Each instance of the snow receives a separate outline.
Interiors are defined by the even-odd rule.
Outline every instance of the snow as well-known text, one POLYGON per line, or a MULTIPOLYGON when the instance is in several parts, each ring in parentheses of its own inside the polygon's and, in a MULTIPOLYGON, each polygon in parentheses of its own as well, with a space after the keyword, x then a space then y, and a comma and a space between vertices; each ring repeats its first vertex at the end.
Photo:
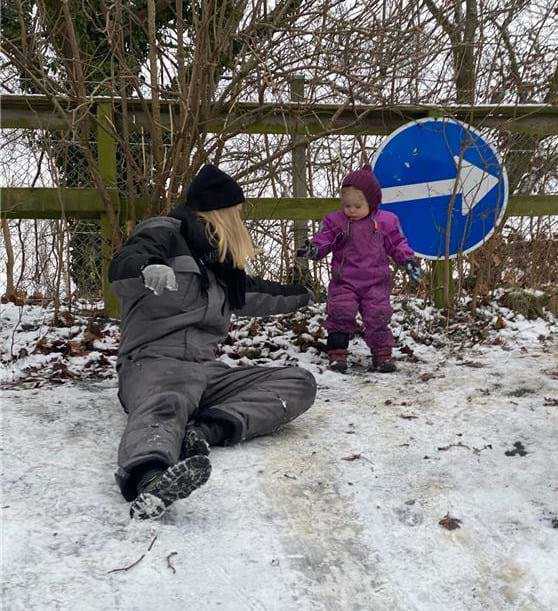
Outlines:
POLYGON ((556 435, 558 431, 558 326, 551 315, 530 322, 493 303, 482 307, 475 318, 462 312, 449 327, 432 307, 414 299, 396 303, 394 326, 398 340, 398 374, 385 376, 364 371, 366 349, 360 338, 351 343, 353 369, 346 376, 328 371, 316 348, 321 338, 322 306, 294 316, 236 322, 221 358, 233 365, 241 362, 296 363, 313 370, 319 385, 317 401, 307 413, 275 435, 234 447, 212 449, 213 474, 208 483, 186 500, 175 504, 161 522, 133 522, 113 480, 116 450, 125 419, 116 399, 117 383, 112 370, 117 337, 116 325, 98 318, 86 333, 87 317, 78 315, 65 327, 49 328, 48 309, 3 305, 0 333, 4 342, 0 372, 2 383, 2 539, 3 601, 6 609, 270 609, 365 609, 384 610, 557 609, 558 499, 556 435), (447 514, 462 521, 459 529, 448 531, 438 523, 447 514), (33 353, 40 337, 59 351, 52 354, 33 353), (505 455, 520 440, 527 454, 505 455), (14 355, 25 349, 29 356, 14 359, 9 355, 12 335, 14 355), (68 352, 60 340, 73 343, 77 356, 68 352))

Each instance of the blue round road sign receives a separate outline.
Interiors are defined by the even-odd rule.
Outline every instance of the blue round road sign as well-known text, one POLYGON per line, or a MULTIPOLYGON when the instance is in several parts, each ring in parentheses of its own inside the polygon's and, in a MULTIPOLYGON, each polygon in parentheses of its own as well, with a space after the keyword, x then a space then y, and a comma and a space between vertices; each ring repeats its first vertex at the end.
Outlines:
POLYGON ((460 253, 470 252, 479 247, 491 236, 504 214, 508 196, 507 175, 496 150, 477 130, 461 122, 451 119, 426 118, 406 124, 387 137, 373 159, 373 169, 382 187, 382 208, 393 212, 398 216, 407 239, 417 255, 431 259, 454 258, 460 253))

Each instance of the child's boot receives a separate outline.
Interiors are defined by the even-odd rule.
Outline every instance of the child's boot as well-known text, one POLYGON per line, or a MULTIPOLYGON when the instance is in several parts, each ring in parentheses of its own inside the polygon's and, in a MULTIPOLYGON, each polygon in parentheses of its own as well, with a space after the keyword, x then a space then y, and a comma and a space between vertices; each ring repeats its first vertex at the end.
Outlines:
POLYGON ((329 368, 334 371, 343 372, 347 371, 347 362, 348 350, 341 348, 331 349, 327 350, 328 357, 329 361, 329 368))
POLYGON ((329 368, 334 371, 345 372, 347 368, 348 344, 349 346, 350 334, 343 332, 332 332, 328 334, 326 349, 329 361, 329 368))
POLYGON ((391 348, 381 348, 373 351, 373 363, 375 371, 382 373, 390 373, 395 372, 397 368, 394 361, 392 357, 392 352, 391 348))

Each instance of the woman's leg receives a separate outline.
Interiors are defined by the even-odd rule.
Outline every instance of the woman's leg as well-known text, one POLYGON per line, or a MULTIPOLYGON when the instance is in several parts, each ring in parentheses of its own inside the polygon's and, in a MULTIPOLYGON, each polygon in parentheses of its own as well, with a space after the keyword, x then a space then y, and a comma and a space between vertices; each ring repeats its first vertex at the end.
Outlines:
POLYGON ((199 363, 191 363, 165 357, 153 358, 149 357, 133 361, 126 358, 119 370, 119 397, 124 408, 128 415, 128 421, 119 446, 117 480, 125 499, 132 500, 137 494, 137 479, 148 469, 164 469, 178 461, 186 423, 197 408, 205 386, 205 375, 199 363))
POLYGON ((221 440, 215 437, 210 440, 214 445, 230 444, 273 432, 305 411, 312 405, 316 394, 316 383, 312 374, 307 370, 297 367, 250 367, 231 368, 221 363, 214 362, 205 364, 205 373, 207 377, 207 385, 202 397, 199 410, 195 416, 195 422, 202 425, 214 427, 214 431, 221 431, 221 440))

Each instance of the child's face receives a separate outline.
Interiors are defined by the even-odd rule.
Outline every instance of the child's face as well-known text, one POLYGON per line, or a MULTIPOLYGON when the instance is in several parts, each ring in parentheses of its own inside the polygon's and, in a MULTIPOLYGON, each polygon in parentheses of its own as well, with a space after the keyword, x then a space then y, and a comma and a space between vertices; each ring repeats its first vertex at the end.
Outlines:
POLYGON ((363 193, 354 187, 345 187, 341 189, 341 203, 344 214, 351 220, 359 220, 365 217, 369 214, 370 210, 369 206, 363 193))

